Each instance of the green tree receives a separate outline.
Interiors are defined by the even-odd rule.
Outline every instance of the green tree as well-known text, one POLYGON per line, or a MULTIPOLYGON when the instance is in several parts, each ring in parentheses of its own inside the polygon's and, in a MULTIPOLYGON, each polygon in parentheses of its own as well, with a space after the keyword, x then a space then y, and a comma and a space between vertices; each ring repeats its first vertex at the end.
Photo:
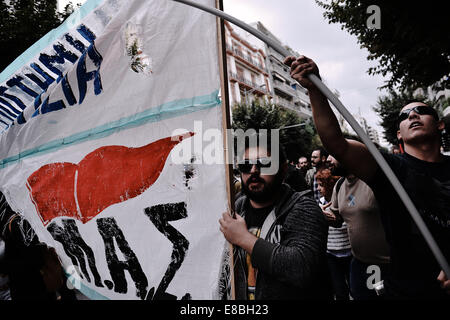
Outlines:
POLYGON ((8 5, 6 4, 4 0, 3 0, 1 1, 0 2, 0 63, 2 63, 0 66, 0 70, 4 69, 3 68, 4 53, 8 48, 7 49, 6 44, 11 38, 11 32, 12 30, 10 9, 8 5))
MULTIPOLYGON (((428 103, 423 96, 414 95, 413 90, 410 89, 399 92, 394 90, 389 91, 388 95, 382 96, 378 98, 377 102, 377 106, 374 107, 374 111, 380 116, 381 120, 381 125, 384 130, 384 136, 388 142, 394 145, 398 145, 397 135, 398 125, 397 121, 398 115, 402 107, 409 103, 413 101, 420 101, 428 103)), ((429 104, 430 106, 433 104, 429 104)))
POLYGON ((67 18, 77 9, 83 4, 79 3, 78 3, 74 5, 70 0, 66 5, 61 13, 59 13, 59 17, 61 21, 63 21, 67 18))
POLYGON ((69 16, 74 10, 72 3, 68 4, 62 13, 57 12, 57 0, 14 0, 8 1, 4 0, 0 0, 0 71, 2 71, 20 55, 27 49, 47 33, 61 24, 63 20, 69 16))
POLYGON ((286 151, 287 158, 291 160, 297 161, 300 156, 309 156, 313 148, 317 147, 317 134, 315 129, 309 121, 304 121, 293 111, 284 109, 272 104, 256 102, 254 100, 251 105, 241 104, 236 104, 233 109, 233 129, 241 129, 245 130, 252 129, 258 130, 263 129, 279 129, 299 124, 303 124, 300 126, 293 127, 280 130, 280 143, 286 151))
POLYGON ((448 10, 446 10, 447 0, 437 0, 425 5, 412 2, 384 0, 341 0, 321 1, 315 0, 318 5, 325 9, 324 16, 331 23, 341 23, 341 29, 346 29, 350 34, 355 35, 361 47, 369 50, 368 60, 378 60, 379 65, 368 70, 368 74, 381 74, 390 78, 385 87, 392 89, 399 87, 403 90, 407 87, 427 87, 436 83, 443 87, 450 87, 450 35, 448 31, 448 10), (366 10, 371 5, 376 5, 380 8, 381 18, 381 25, 379 29, 368 29, 367 22, 373 13, 366 10))

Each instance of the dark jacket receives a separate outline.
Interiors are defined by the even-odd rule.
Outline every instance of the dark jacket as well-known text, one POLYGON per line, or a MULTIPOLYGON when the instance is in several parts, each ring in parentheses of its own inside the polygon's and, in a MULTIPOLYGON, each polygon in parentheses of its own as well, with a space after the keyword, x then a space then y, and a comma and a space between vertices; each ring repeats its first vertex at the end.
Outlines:
MULTIPOLYGON (((287 185, 283 183, 280 200, 275 205, 275 220, 264 239, 258 239, 253 249, 251 257, 252 264, 258 271, 256 282, 256 291, 255 296, 257 300, 265 299, 269 300, 282 299, 331 299, 326 260, 326 250, 328 226, 319 207, 313 198, 312 191, 295 192, 287 185), (276 241, 274 235, 276 229, 280 230, 279 243, 271 243, 276 241), (275 228, 276 224, 282 228, 275 228)), ((241 248, 236 246, 234 251, 235 267, 235 291, 236 299, 247 299, 247 277, 246 252, 241 248)), ((236 213, 244 217, 249 203, 247 196, 243 196, 235 202, 236 213)))

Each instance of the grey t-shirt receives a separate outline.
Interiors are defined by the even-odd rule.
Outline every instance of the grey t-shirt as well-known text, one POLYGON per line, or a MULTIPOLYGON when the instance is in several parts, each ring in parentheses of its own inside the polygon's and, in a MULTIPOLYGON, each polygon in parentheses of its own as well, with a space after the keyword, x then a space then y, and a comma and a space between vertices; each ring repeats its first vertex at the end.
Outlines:
POLYGON ((347 224, 349 237, 353 256, 359 260, 366 263, 389 263, 389 248, 386 239, 379 212, 379 208, 373 193, 369 186, 361 180, 355 177, 351 179, 346 178, 339 189, 339 193, 336 195, 336 184, 333 191, 330 209, 334 212, 339 213, 347 224))

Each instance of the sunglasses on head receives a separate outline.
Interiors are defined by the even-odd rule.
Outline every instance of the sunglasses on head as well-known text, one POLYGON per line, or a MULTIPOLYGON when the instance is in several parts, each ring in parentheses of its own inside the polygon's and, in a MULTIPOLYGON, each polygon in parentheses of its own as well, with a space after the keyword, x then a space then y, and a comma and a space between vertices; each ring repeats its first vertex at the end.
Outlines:
POLYGON ((240 163, 238 164, 238 168, 241 173, 250 173, 254 165, 256 166, 258 170, 261 168, 269 168, 271 165, 271 159, 269 158, 260 158, 258 159, 246 159, 245 158, 244 163, 240 163))
POLYGON ((420 115, 431 115, 437 120, 438 120, 438 116, 436 111, 431 107, 422 105, 421 105, 411 108, 407 109, 400 112, 398 116, 398 123, 402 122, 402 121, 407 119, 412 111, 420 115))

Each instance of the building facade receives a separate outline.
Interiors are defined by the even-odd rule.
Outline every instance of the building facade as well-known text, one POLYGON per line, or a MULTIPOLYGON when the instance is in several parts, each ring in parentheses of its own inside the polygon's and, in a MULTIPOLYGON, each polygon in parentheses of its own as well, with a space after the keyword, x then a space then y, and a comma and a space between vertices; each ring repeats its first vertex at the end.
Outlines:
POLYGON ((272 99, 272 89, 266 64, 266 56, 263 50, 251 44, 236 30, 225 20, 225 33, 228 76, 228 81, 230 104, 231 108, 234 104, 244 103, 248 104, 257 98, 263 99, 268 102, 272 99))
POLYGON ((379 136, 377 130, 372 127, 369 125, 368 124, 366 119, 360 115, 353 115, 355 119, 359 124, 366 134, 368 135, 372 142, 379 144, 380 144, 380 141, 379 136))
MULTIPOLYGON (((273 89, 273 102, 281 107, 295 111, 301 118, 306 119, 311 118, 312 116, 310 101, 307 90, 301 86, 290 77, 290 68, 283 63, 284 57, 271 47, 264 43, 264 50, 266 54, 266 64, 269 71, 269 76, 273 89)), ((267 36, 281 45, 283 45, 281 41, 274 35, 260 22, 250 24, 255 28, 263 33, 267 36)), ((293 56, 299 56, 299 54, 288 47, 284 46, 293 56)))
MULTIPOLYGON (((284 58, 277 52, 266 44, 247 32, 237 27, 233 28, 229 22, 225 21, 225 32, 230 103, 231 107, 237 103, 244 103, 248 104, 257 99, 262 99, 287 109, 294 111, 303 119, 307 119, 312 117, 312 113, 307 90, 299 85, 290 77, 289 68, 283 64, 284 58)), ((252 26, 281 44, 279 40, 259 22, 251 24, 252 26)), ((299 56, 299 54, 291 50, 289 51, 295 56, 299 56)))

